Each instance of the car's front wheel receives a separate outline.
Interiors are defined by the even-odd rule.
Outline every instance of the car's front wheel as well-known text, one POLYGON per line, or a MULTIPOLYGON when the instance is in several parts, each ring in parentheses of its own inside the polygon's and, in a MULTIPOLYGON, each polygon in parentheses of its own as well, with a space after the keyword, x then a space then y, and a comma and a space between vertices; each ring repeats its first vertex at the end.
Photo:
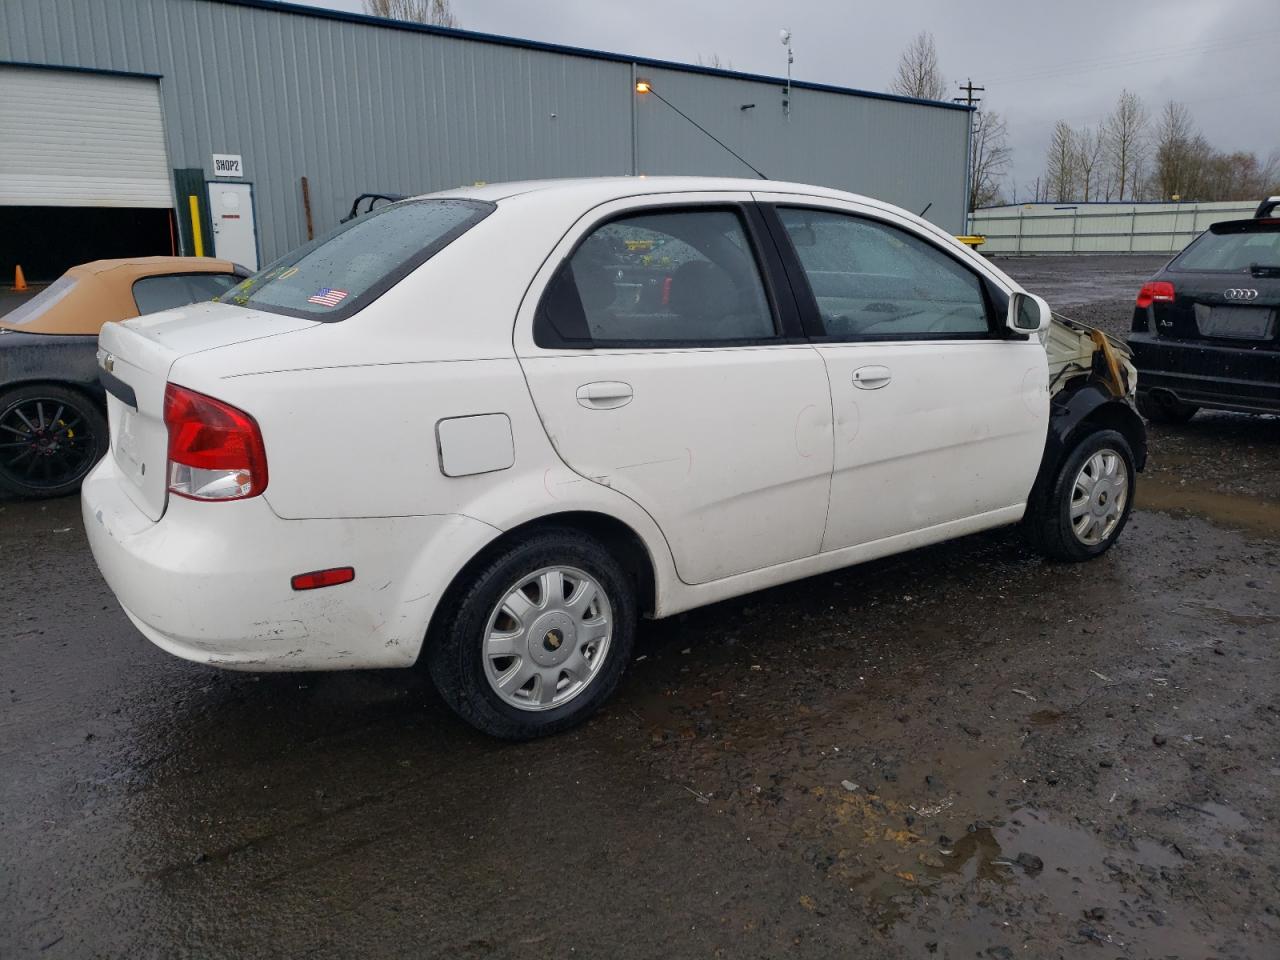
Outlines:
POLYGON ((89 470, 108 451, 108 427, 102 412, 88 396, 56 384, 31 384, 14 387, 0 393, 0 491, 27 498, 49 498, 74 493, 89 470))
POLYGON ((1039 552, 1052 560, 1082 561, 1101 555, 1115 543, 1127 522, 1132 508, 1136 476, 1132 451, 1123 435, 1113 430, 1100 430, 1083 438, 1063 461, 1052 478, 1028 506, 1024 527, 1029 543, 1039 552))
POLYGON ((463 718, 486 733, 508 739, 528 739, 558 732, 585 720, 613 693, 631 656, 636 620, 635 589, 626 571, 601 543, 574 530, 548 527, 497 551, 444 601, 424 654, 434 683, 447 703, 463 718))

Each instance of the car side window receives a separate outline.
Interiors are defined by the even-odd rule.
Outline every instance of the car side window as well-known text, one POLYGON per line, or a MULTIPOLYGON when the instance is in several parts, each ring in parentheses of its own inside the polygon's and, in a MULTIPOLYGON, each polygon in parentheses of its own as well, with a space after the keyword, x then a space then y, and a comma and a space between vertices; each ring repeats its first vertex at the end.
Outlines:
POLYGON ((543 346, 550 337, 574 346, 758 341, 776 336, 775 321, 745 226, 737 210, 710 208, 655 211, 625 216, 599 226, 589 234, 555 275, 540 305, 534 338, 543 346))
POLYGON ((132 287, 132 294, 140 314, 146 314, 211 299, 222 294, 238 283, 242 279, 230 274, 200 273, 196 274, 178 274, 147 277, 136 280, 132 287))
POLYGON ((777 212, 800 261, 818 307, 822 336, 847 340, 895 340, 971 338, 992 335, 981 278, 939 249, 910 232, 870 219, 836 212, 781 206, 777 212))

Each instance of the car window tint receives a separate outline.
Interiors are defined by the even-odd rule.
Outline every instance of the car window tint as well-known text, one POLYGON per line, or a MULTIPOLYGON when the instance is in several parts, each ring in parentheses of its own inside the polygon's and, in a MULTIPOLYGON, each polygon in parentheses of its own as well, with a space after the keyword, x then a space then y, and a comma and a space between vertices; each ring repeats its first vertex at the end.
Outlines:
MULTIPOLYGON (((596 229, 574 252, 568 265, 590 340, 607 343, 712 342, 765 339, 775 335, 775 324, 754 255, 739 214, 728 210, 685 210, 638 214, 615 220, 596 229)), ((552 313, 564 302, 563 277, 547 303, 552 313)))
POLYGON ((883 223, 846 214, 799 208, 779 208, 778 212, 816 298, 824 335, 844 339, 913 339, 985 336, 990 330, 981 282, 978 276, 923 239, 883 223))
POLYGON ((1256 228, 1222 233, 1206 232, 1185 249, 1167 268, 1176 271, 1199 271, 1248 272, 1253 265, 1280 267, 1280 227, 1267 225, 1256 228))
POLYGON ((133 283, 132 294, 140 314, 146 314, 215 298, 239 282, 239 278, 229 274, 202 273, 198 274, 168 275, 142 278, 133 283))
POLYGON ((221 302, 321 320, 341 319, 366 305, 494 210, 494 204, 473 200, 413 200, 384 206, 351 220, 322 237, 285 256, 221 296, 221 302))

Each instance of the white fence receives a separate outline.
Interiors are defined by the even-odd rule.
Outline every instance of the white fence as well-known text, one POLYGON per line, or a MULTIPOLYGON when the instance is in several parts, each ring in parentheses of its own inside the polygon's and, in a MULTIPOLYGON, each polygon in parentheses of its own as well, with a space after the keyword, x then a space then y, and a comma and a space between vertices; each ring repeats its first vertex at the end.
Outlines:
POLYGON ((970 232, 987 237, 979 250, 986 255, 1018 255, 1086 253, 1125 253, 1152 254, 1177 252, 1214 222, 1252 217, 1259 202, 1232 201, 1228 202, 1027 204, 980 209, 971 214, 970 232))

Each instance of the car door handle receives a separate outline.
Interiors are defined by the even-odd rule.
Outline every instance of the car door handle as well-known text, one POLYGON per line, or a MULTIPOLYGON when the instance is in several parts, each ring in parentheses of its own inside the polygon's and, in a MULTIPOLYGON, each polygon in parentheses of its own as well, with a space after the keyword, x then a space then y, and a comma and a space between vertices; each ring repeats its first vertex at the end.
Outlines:
POLYGON ((589 409, 605 410, 618 408, 631 402, 634 396, 632 387, 628 383, 611 381, 602 381, 581 385, 575 393, 579 404, 589 409))
POLYGON ((852 380, 855 387, 867 390, 878 389, 887 385, 892 380, 892 374, 887 367, 880 365, 868 365, 857 369, 853 373, 852 380))

